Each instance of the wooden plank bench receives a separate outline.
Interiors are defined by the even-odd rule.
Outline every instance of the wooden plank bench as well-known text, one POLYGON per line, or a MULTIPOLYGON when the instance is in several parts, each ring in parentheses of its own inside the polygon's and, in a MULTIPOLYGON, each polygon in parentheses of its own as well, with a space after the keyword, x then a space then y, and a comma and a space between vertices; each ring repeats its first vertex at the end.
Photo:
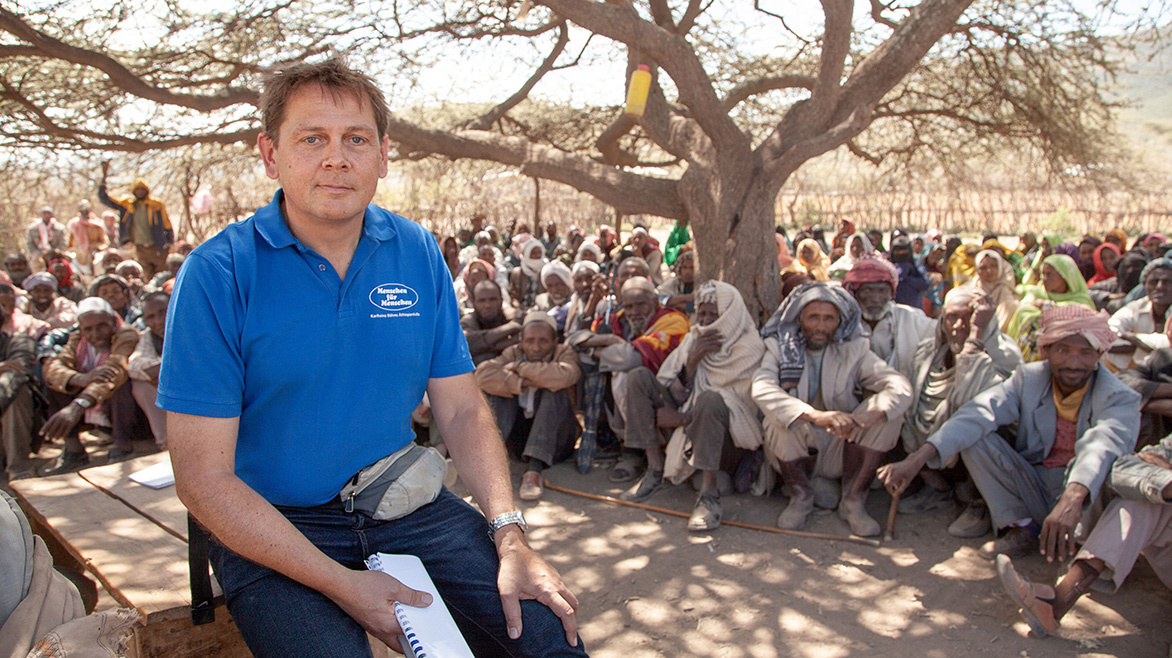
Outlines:
POLYGON ((11 485, 35 532, 45 540, 59 565, 91 574, 120 606, 135 608, 142 615, 131 644, 134 655, 146 657, 251 656, 225 607, 217 584, 213 583, 217 597, 215 622, 193 627, 190 618, 190 593, 188 576, 186 511, 176 496, 174 486, 156 490, 128 481, 129 474, 170 458, 165 452, 127 461, 64 475, 14 481, 11 485))

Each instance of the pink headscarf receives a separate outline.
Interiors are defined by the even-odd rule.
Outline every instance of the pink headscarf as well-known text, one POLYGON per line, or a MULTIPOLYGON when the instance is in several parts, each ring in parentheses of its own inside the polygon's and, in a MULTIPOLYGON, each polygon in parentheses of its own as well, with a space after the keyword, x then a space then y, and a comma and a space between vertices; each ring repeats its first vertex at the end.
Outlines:
POLYGON ((1118 336, 1108 325, 1109 315, 1104 311, 1097 312, 1079 304, 1071 304, 1062 306, 1051 306, 1043 309, 1041 317, 1041 328, 1037 335, 1036 344, 1039 349, 1076 334, 1085 337, 1093 348, 1102 353, 1107 351, 1118 336))
MULTIPOLYGON (((465 268, 462 277, 466 287, 468 286, 468 280, 473 266, 477 264, 483 266, 486 270, 488 275, 488 279, 495 281, 495 270, 494 266, 486 261, 479 259, 473 259, 465 268)), ((469 288, 467 291, 470 297, 472 292, 469 288)))

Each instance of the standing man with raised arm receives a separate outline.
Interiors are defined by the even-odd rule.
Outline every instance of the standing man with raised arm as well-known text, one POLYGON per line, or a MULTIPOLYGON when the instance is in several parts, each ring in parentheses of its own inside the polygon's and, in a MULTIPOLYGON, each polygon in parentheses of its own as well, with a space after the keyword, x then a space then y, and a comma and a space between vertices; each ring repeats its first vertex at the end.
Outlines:
POLYGON ((396 649, 400 631, 392 604, 428 605, 430 597, 381 572, 364 570, 363 559, 376 552, 416 554, 422 560, 470 646, 479 655, 586 655, 577 636, 577 601, 557 573, 525 543, 524 522, 513 501, 503 443, 471 373, 473 366, 460 327, 450 275, 434 238, 419 225, 370 204, 378 182, 388 172, 387 105, 371 79, 334 58, 318 64, 298 64, 279 70, 268 80, 262 99, 263 131, 257 142, 268 175, 282 184, 272 203, 245 221, 233 224, 194 251, 179 272, 167 321, 158 402, 168 413, 168 436, 180 499, 213 535, 209 554, 235 623, 256 656, 370 656, 366 630, 396 649), (405 506, 406 515, 382 521, 341 499, 341 491, 366 467, 413 448, 410 415, 425 392, 460 474, 484 515, 427 478, 402 482, 429 493, 405 506))

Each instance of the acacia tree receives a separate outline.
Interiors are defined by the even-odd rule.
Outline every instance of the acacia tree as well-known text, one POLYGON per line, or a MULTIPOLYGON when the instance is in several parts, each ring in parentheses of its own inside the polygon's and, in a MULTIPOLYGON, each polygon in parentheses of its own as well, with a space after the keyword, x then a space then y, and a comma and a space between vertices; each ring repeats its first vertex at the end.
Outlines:
MULTIPOLYGON (((872 164, 908 160, 924 153, 963 159, 1012 145, 1048 171, 1094 173, 1111 160, 1110 103, 1104 94, 1117 67, 1110 55, 1114 43, 1100 36, 1103 18, 1116 15, 1109 2, 1090 17, 1064 0, 1043 3, 1008 0, 872 0, 860 8, 851 0, 821 0, 819 18, 782 0, 758 0, 737 12, 709 0, 511 0, 390 2, 242 2, 231 12, 213 13, 165 0, 156 22, 128 41, 126 23, 135 5, 115 3, 93 12, 0 9, 0 140, 16 145, 138 151, 194 144, 251 141, 258 132, 254 109, 260 77, 268 66, 340 49, 361 62, 380 62, 405 86, 443 54, 470 57, 464 64, 472 76, 481 53, 507 51, 532 72, 488 107, 469 105, 455 118, 449 107, 438 120, 425 107, 396 113, 388 129, 399 158, 475 158, 511 165, 527 176, 559 181, 597 197, 623 214, 645 214, 692 221, 702 278, 719 278, 737 285, 754 311, 768 312, 778 300, 779 281, 772 235, 778 190, 809 159, 842 147, 872 164), (643 63, 654 73, 650 96, 641 119, 624 115, 614 103, 579 107, 534 101, 544 80, 592 58, 625 59, 627 73, 643 63), (748 29, 770 36, 769 46, 742 43, 748 29)), ((606 94, 621 99, 624 78, 606 94)))

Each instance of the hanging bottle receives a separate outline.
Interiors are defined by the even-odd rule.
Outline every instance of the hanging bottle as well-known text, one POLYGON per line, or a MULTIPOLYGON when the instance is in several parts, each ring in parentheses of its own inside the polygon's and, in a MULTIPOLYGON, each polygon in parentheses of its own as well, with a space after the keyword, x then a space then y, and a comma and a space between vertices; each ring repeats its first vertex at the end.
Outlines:
POLYGON ((639 65, 636 70, 632 72, 627 95, 625 110, 625 114, 637 117, 643 116, 652 78, 649 67, 645 65, 639 65))

